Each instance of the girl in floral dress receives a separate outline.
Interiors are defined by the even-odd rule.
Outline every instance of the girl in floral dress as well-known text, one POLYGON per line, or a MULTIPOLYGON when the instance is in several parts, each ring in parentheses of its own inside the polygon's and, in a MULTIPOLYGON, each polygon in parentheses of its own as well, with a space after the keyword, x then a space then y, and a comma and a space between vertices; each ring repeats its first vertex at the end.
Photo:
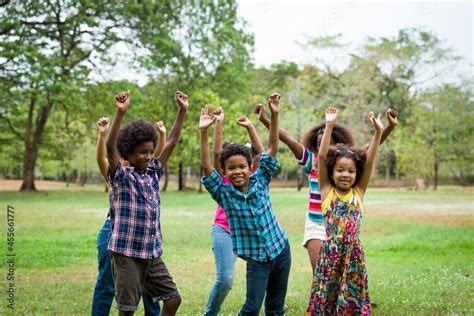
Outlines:
POLYGON ((375 133, 367 151, 340 144, 330 148, 330 141, 332 130, 338 115, 337 109, 329 107, 326 111, 326 125, 318 154, 319 176, 319 181, 326 232, 326 238, 321 248, 318 262, 314 275, 310 301, 307 312, 308 315, 370 315, 370 299, 368 293, 368 282, 364 256, 359 237, 362 212, 362 201, 370 178, 375 156, 381 139, 383 127, 379 115, 376 119, 373 112, 369 113, 369 120, 375 128, 375 133))

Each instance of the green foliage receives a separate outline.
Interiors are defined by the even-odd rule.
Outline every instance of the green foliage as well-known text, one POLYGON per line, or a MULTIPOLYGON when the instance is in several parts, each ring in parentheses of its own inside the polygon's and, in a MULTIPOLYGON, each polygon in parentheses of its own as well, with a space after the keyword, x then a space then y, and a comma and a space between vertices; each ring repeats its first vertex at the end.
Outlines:
MULTIPOLYGON (((0 76, 0 84, 8 102, 0 103, 0 128, 0 143, 9 145, 0 154, 0 172, 3 177, 20 176, 26 165, 37 163, 27 157, 34 153, 39 160, 40 173, 50 177, 68 170, 80 171, 93 170, 93 157, 87 157, 87 163, 81 163, 86 152, 92 155, 97 135, 95 123, 101 116, 113 117, 115 110, 113 98, 119 91, 131 89, 132 104, 124 122, 142 117, 152 122, 162 120, 170 131, 177 109, 173 96, 177 89, 190 95, 190 105, 180 142, 170 161, 170 170, 176 173, 178 164, 199 171, 197 123, 201 107, 208 103, 225 108, 224 140, 247 142, 247 133, 233 122, 239 115, 247 115, 253 122, 266 146, 268 132, 251 114, 256 103, 266 103, 269 94, 276 91, 283 94, 281 126, 300 140, 309 129, 323 119, 324 108, 336 105, 341 111, 340 123, 350 127, 357 137, 357 145, 364 145, 371 136, 374 128, 366 120, 368 112, 384 113, 389 106, 400 112, 398 127, 379 150, 378 169, 387 175, 407 178, 430 177, 439 171, 440 175, 464 184, 471 183, 474 176, 470 170, 473 153, 466 144, 472 144, 472 77, 461 83, 434 84, 460 60, 444 42, 428 31, 416 29, 403 29, 394 37, 368 38, 357 52, 350 53, 340 34, 310 39, 303 46, 315 57, 314 64, 298 65, 291 61, 283 61, 266 68, 254 68, 251 64, 253 39, 245 22, 237 16, 237 3, 230 0, 208 1, 145 1, 136 2, 97 3, 90 1, 72 2, 54 1, 18 2, 1 7, 0 76), (148 83, 143 86, 127 81, 90 82, 89 74, 99 60, 102 65, 113 65, 112 46, 118 42, 127 44, 137 58, 129 65, 148 77, 148 83), (350 61, 342 69, 327 58, 328 52, 333 59, 350 61)), ((286 146, 281 146, 279 158, 283 173, 292 172, 297 168, 292 155, 286 146)))

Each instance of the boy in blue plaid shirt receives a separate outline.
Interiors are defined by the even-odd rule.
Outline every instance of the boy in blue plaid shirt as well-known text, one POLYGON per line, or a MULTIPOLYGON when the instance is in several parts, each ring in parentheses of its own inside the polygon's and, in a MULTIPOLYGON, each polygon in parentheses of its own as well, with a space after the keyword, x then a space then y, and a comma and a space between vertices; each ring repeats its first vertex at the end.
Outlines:
POLYGON ((265 311, 267 315, 285 315, 285 299, 291 262, 290 246, 284 231, 276 219, 272 209, 269 194, 269 184, 272 178, 272 174, 278 170, 278 164, 275 158, 278 151, 278 119, 280 108, 280 95, 274 92, 269 99, 269 105, 271 113, 271 119, 268 151, 261 155, 259 167, 251 176, 251 159, 250 150, 243 145, 233 144, 226 147, 221 153, 219 161, 224 172, 232 185, 224 184, 221 178, 211 164, 208 140, 208 129, 215 121, 210 104, 202 109, 199 126, 201 138, 201 159, 204 175, 201 181, 215 201, 224 209, 230 226, 233 249, 236 254, 247 262, 247 287, 246 300, 239 315, 258 315, 265 297, 265 311))
POLYGON ((156 146, 157 136, 155 129, 152 125, 142 120, 133 121, 120 129, 121 122, 128 109, 130 98, 130 90, 117 95, 115 99, 117 110, 106 142, 107 156, 109 163, 109 169, 108 178, 113 192, 110 211, 112 233, 108 248, 112 253, 111 265, 115 287, 117 307, 120 315, 132 315, 136 310, 143 292, 147 292, 155 301, 159 300, 163 301, 162 315, 175 315, 181 302, 181 298, 175 283, 161 257, 163 252, 160 219, 160 199, 159 182, 164 168, 179 139, 188 107, 187 95, 180 92, 175 92, 175 99, 180 108, 160 157, 154 158, 153 154, 156 146), (117 150, 121 157, 129 161, 129 166, 124 166, 119 162, 117 150))

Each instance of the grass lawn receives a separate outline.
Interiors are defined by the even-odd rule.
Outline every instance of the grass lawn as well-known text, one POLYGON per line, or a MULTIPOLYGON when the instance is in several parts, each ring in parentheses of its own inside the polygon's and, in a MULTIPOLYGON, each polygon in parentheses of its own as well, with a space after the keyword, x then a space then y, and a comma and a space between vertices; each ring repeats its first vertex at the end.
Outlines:
MULTIPOLYGON (((366 197, 362 229, 362 240, 367 260, 371 298, 376 305, 372 312, 377 315, 392 315, 415 314, 423 315, 474 314, 474 213, 473 190, 450 187, 443 187, 438 191, 417 192, 404 189, 370 189, 366 197)), ((14 207, 15 240, 13 250, 15 254, 14 288, 15 292, 14 315, 85 315, 90 313, 92 295, 97 273, 97 253, 95 244, 98 232, 106 217, 108 198, 100 186, 88 186, 83 189, 55 190, 37 193, 0 192, 1 209, 0 250, 4 257, 1 268, 1 296, 0 315, 13 314, 7 306, 7 244, 6 240, 7 220, 7 205, 14 207)), ((215 205, 207 193, 200 194, 193 192, 163 192, 162 197, 162 224, 165 252, 163 257, 181 292, 183 299, 178 315, 202 315, 214 278, 215 271, 210 236, 215 205)), ((287 299, 287 315, 303 315, 307 306, 312 275, 306 250, 300 246, 303 235, 307 197, 306 188, 301 193, 291 189, 272 189, 272 201, 276 215, 287 233, 292 249, 292 264, 287 299)), ((239 259, 233 288, 223 306, 222 315, 236 315, 245 297, 245 263, 239 259)))

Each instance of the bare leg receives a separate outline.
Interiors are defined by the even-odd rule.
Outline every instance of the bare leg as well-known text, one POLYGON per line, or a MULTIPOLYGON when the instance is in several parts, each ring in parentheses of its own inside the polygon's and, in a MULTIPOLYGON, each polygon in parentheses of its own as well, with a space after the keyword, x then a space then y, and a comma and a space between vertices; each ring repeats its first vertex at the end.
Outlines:
POLYGON ((163 302, 163 308, 161 312, 161 316, 174 316, 176 313, 181 303, 181 297, 178 296, 170 299, 163 302))
POLYGON ((322 240, 316 239, 312 239, 307 241, 306 246, 311 264, 312 268, 312 274, 315 271, 319 257, 320 249, 322 244, 322 240))

